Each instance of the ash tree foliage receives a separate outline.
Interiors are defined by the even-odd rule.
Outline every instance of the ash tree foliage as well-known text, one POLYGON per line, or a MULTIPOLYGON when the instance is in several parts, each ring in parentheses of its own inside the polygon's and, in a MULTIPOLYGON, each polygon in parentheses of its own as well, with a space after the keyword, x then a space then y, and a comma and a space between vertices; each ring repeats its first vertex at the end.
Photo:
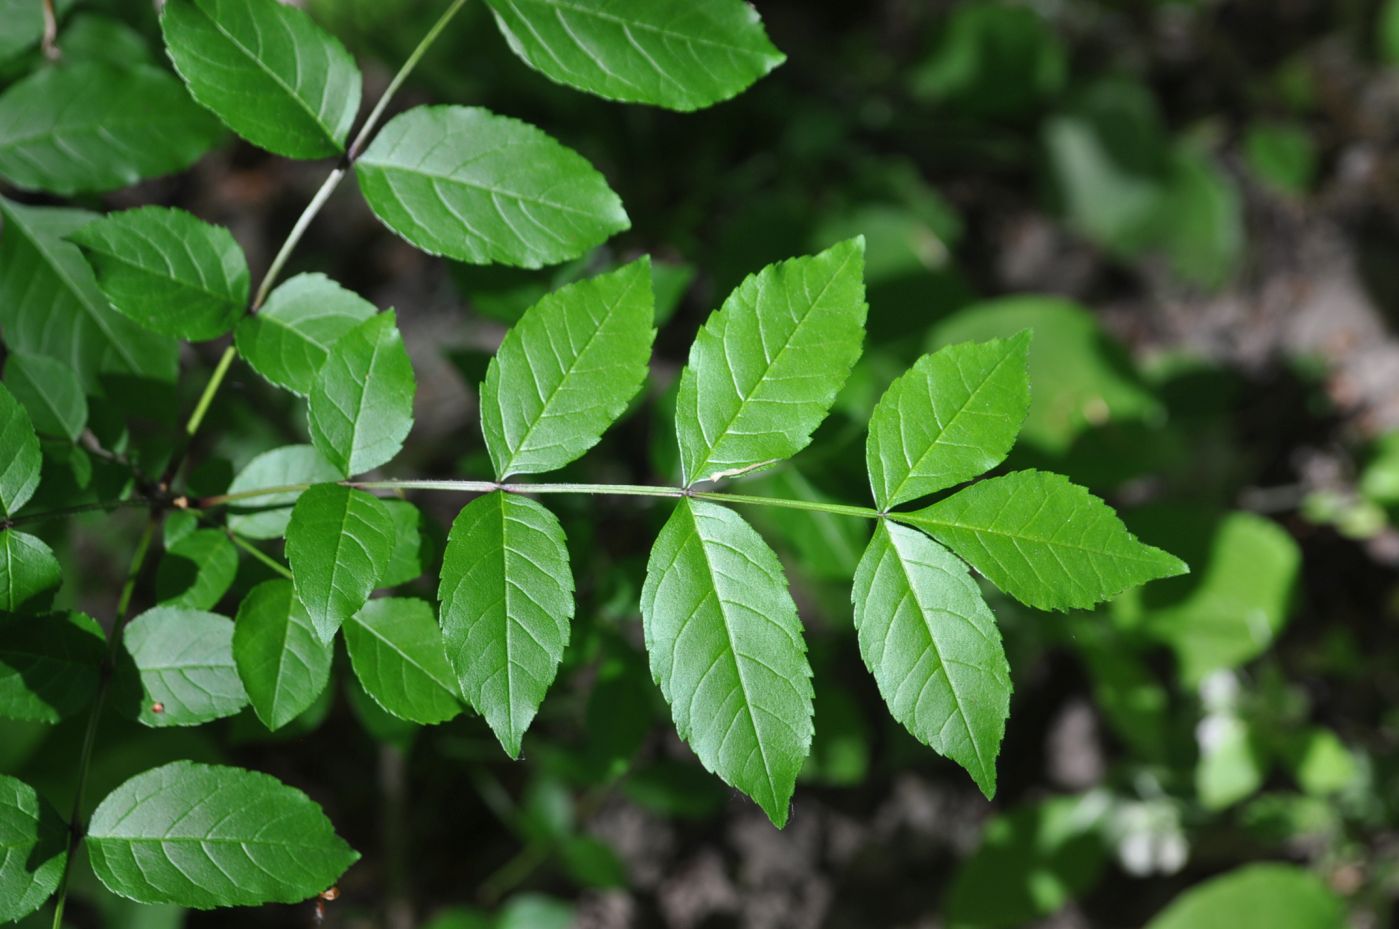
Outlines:
MULTIPOLYGON (((159 22, 170 64, 43 63, 0 95, 0 178, 19 191, 63 196, 101 192, 187 168, 230 132, 285 158, 334 159, 326 180, 256 288, 232 233, 178 209, 151 206, 109 213, 0 200, 0 325, 7 354, 0 407, 0 715, 47 724, 85 715, 89 727, 68 822, 26 783, 0 778, 0 919, 19 919, 55 896, 58 925, 80 842, 99 881, 129 900, 204 908, 306 900, 330 888, 358 857, 308 795, 263 773, 179 760, 134 776, 89 809, 83 790, 106 704, 153 728, 195 726, 251 709, 269 730, 289 726, 326 690, 339 636, 363 691, 389 715, 425 725, 476 712, 514 758, 560 667, 577 605, 564 528, 540 498, 557 493, 651 497, 670 509, 647 564, 639 605, 651 673, 683 738, 704 766, 782 824, 813 737, 813 684, 801 619, 777 555, 736 507, 770 506, 859 521, 869 538, 851 588, 860 653, 895 720, 992 794, 1012 686, 1000 633, 979 578, 1032 608, 1075 610, 1187 569, 1179 559, 1137 540, 1103 501, 1055 474, 1024 470, 983 478, 1007 457, 1030 407, 1027 364, 1031 333, 953 344, 924 357, 889 385, 868 423, 869 507, 727 493, 714 485, 788 460, 811 442, 861 354, 867 308, 862 237, 753 271, 697 332, 675 394, 674 438, 680 474, 673 486, 518 483, 576 461, 628 410, 647 378, 656 321, 652 269, 647 256, 547 294, 507 333, 480 386, 481 428, 493 475, 402 481, 383 476, 412 433, 415 376, 400 330, 412 310, 380 309, 320 273, 277 280, 300 236, 343 177, 353 172, 367 207, 392 231, 425 252, 471 263, 534 267, 575 259, 630 224, 619 198, 590 162, 539 127, 474 106, 422 105, 383 121, 391 95, 464 2, 454 0, 363 120, 360 71, 345 48, 301 10, 270 0, 166 0, 159 22), (62 571, 53 550, 27 528, 66 514, 27 507, 99 410, 129 409, 123 382, 180 378, 180 341, 228 343, 187 423, 160 457, 160 475, 130 475, 118 494, 82 508, 147 507, 150 515, 110 622, 52 607, 62 571), (194 491, 186 454, 232 364, 304 400, 308 441, 260 454, 216 497, 194 491), (416 508, 397 496, 410 490, 468 494, 442 551, 437 603, 389 593, 423 573, 416 508), (215 613, 244 557, 257 558, 283 576, 252 588, 231 617, 215 613), (154 606, 132 616, 137 580, 163 544, 154 606), (256 542, 285 539, 285 565, 256 542)), ((548 79, 616 101, 694 111, 735 95, 782 62, 753 9, 739 0, 622 0, 602 6, 542 0, 488 0, 509 48, 548 79)))

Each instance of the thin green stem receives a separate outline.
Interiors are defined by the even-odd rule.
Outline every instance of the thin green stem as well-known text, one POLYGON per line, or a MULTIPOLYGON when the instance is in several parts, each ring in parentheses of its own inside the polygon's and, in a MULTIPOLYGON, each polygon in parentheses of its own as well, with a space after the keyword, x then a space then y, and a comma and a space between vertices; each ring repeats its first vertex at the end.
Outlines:
POLYGON ((147 522, 132 558, 116 609, 116 618, 107 643, 107 650, 101 666, 99 684, 90 712, 80 756, 77 782, 69 822, 69 842, 68 853, 56 896, 53 929, 61 929, 73 864, 83 832, 81 819, 86 787, 101 717, 113 675, 122 634, 128 618, 135 589, 145 563, 160 517, 159 512, 153 512, 147 522))
POLYGON ((357 159, 393 97, 428 49, 467 0, 455 0, 425 35, 394 76, 349 147, 346 159, 351 164, 357 159))
POLYGON ((214 397, 224 380, 237 353, 234 345, 231 342, 222 355, 193 412, 187 422, 185 430, 187 437, 192 438, 198 431, 212 403, 214 397))
POLYGON ((292 573, 288 568, 266 553, 242 537, 231 531, 227 531, 227 535, 236 546, 273 571, 288 580, 292 579, 292 573))
POLYGON ((842 504, 784 498, 778 498, 716 492, 703 492, 695 491, 690 494, 693 498, 727 504, 767 506, 826 513, 837 515, 868 519, 879 519, 882 515, 876 510, 871 508, 842 504))
POLYGON ((346 175, 348 168, 342 164, 333 169, 299 217, 273 259, 262 279, 250 305, 250 312, 255 312, 262 306, 279 277, 292 253, 317 215, 346 175))
MULTIPOLYGON (((878 519, 882 515, 875 509, 844 504, 718 492, 694 491, 668 486, 620 484, 564 483, 529 483, 458 480, 384 480, 380 481, 344 481, 343 486, 369 491, 432 491, 473 494, 482 494, 498 491, 528 495, 567 494, 656 497, 673 499, 687 497, 725 504, 766 506, 825 513, 867 519, 878 519)), ((197 501, 198 508, 207 509, 274 495, 301 493, 312 485, 303 483, 276 486, 208 497, 197 501)))
POLYGON ((108 512, 123 508, 148 507, 158 502, 144 496, 127 498, 83 504, 47 511, 24 514, 0 520, 0 530, 29 523, 46 521, 84 513, 101 511, 108 512))

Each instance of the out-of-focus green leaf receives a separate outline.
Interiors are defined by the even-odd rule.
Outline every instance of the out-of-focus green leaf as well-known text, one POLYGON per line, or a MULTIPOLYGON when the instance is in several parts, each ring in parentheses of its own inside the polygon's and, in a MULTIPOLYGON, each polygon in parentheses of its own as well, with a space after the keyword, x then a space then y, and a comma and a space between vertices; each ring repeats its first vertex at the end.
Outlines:
POLYGON ((565 0, 487 0, 513 51, 532 67, 556 82, 612 100, 651 104, 681 111, 696 110, 735 96, 786 59, 769 41, 754 8, 741 0, 615 0, 599 7, 565 0))
POLYGON ((0 775, 0 921, 13 922, 37 910, 56 890, 64 872, 68 853, 69 829, 61 816, 28 785, 14 778, 0 775))
POLYGON ((88 408, 81 382, 69 367, 47 356, 22 352, 11 352, 5 361, 4 385, 27 409, 34 426, 39 433, 76 440, 88 422, 88 408))
POLYGON ((60 565, 52 550, 40 539, 15 529, 0 530, 0 613, 35 612, 37 608, 47 608, 44 595, 56 589, 62 581, 60 565))
POLYGON ((1192 888, 1181 895, 1147 925, 1147 929, 1237 929, 1244 926, 1268 927, 1272 929, 1341 929, 1345 924, 1343 902, 1315 875, 1295 866, 1269 863, 1246 866, 1192 888))
POLYGON ((1192 687, 1213 671, 1240 666, 1270 648, 1290 614, 1302 556, 1290 534, 1268 519, 1244 511, 1218 516, 1188 508, 1162 506, 1134 514, 1132 525, 1181 554, 1195 569, 1193 575, 1125 594, 1113 607, 1119 619, 1170 646, 1175 651, 1182 680, 1192 687))
POLYGON ((1035 9, 981 0, 954 6, 928 55, 910 76, 911 89, 917 97, 950 108, 962 114, 984 118, 1016 116, 1057 94, 1066 82, 1068 70, 1067 55, 1059 39, 1035 9))
POLYGON ((386 124, 354 167, 362 192, 375 214, 394 231, 423 251, 475 264, 497 263, 534 268, 575 258, 631 225, 620 201, 601 174, 582 157, 536 127, 474 107, 426 106, 407 111, 386 124))
POLYGON ((87 615, 54 613, 37 616, 0 614, 0 716, 21 721, 55 723, 87 708, 97 688, 100 677, 99 667, 105 655, 105 645, 101 627, 87 615))
POLYGON ((1299 123, 1258 121, 1249 126, 1243 140, 1244 152, 1250 168, 1259 179, 1273 188, 1289 194, 1304 194, 1312 185, 1318 165, 1318 153, 1311 134, 1299 123))
POLYGON ((114 66, 95 62, 76 62, 60 67, 43 67, 0 94, 0 175, 17 187, 65 196, 118 189, 145 179, 184 170, 204 154, 220 136, 218 124, 200 109, 170 73, 147 65, 114 66))
POLYGON ((98 217, 93 213, 63 208, 25 206, 0 198, 0 217, 5 221, 0 237, 0 324, 8 349, 47 356, 65 364, 80 378, 87 394, 101 394, 101 374, 130 374, 172 383, 176 377, 178 344, 172 339, 152 334, 112 309, 98 287, 86 259, 65 237, 98 217))
POLYGON ((1055 913, 1076 896, 1089 889, 1097 880, 1106 858, 1101 837, 1097 833, 1099 812, 1090 797, 1055 797, 1041 803, 1018 808, 996 817, 986 826, 979 849, 958 869, 948 895, 945 913, 949 926, 961 929, 1014 929, 1055 913))
POLYGON ((242 137, 271 152, 293 158, 316 158, 341 153, 360 104, 361 76, 352 58, 336 38, 318 27, 302 9, 273 0, 168 0, 162 9, 161 24, 170 58, 195 99, 242 137))
POLYGON ((12 515, 26 504, 37 489, 40 481, 43 460, 38 439, 29 415, 25 408, 5 386, 0 385, 0 512, 7 516, 12 515))

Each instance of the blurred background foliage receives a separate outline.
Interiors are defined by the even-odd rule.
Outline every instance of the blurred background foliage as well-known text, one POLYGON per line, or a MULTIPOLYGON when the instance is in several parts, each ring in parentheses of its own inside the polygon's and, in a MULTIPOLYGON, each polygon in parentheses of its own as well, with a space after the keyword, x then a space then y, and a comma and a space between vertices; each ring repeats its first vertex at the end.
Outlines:
MULTIPOLYGON (((518 763, 508 762, 476 718, 423 729, 385 715, 352 680, 273 738, 249 715, 198 732, 121 728, 95 759, 93 795, 165 759, 232 760, 309 788, 365 859, 347 877, 326 924, 441 929, 591 927, 1139 927, 1158 929, 1384 927, 1399 921, 1399 262, 1399 2, 1349 0, 874 0, 863 4, 761 0, 757 6, 788 63, 736 100, 690 116, 604 103, 556 88, 513 58, 472 4, 414 74, 402 102, 476 102, 541 125, 599 165, 626 203, 635 227, 583 261, 539 272, 460 266, 422 256, 380 229, 352 193, 337 194, 294 261, 398 310, 420 380, 416 433, 393 476, 483 476, 489 471, 475 421, 475 386, 504 327, 549 289, 647 252, 655 256, 661 328, 651 387, 625 421, 562 479, 668 482, 677 472, 667 418, 675 376, 698 323, 747 272, 860 232, 868 238, 871 314, 867 352, 817 441, 789 466, 743 482, 750 492, 862 502, 864 422, 886 383, 925 350, 1032 328, 1033 410, 1008 467, 1051 467, 1107 496, 1142 537, 1187 558, 1194 573, 1132 593, 1094 613, 1049 616, 997 601, 1017 685, 993 805, 961 773, 892 724, 856 655, 846 590, 868 527, 799 510, 752 513, 788 563, 816 668, 816 744, 784 833, 702 771, 672 733, 639 646, 638 585, 660 512, 648 503, 561 499, 580 595, 572 648, 518 763)), ((321 172, 232 143, 183 176, 144 184, 90 205, 176 204, 231 228, 258 269, 316 187, 321 172)), ((196 455, 198 485, 218 493, 259 452, 305 438, 291 401, 238 370, 196 455)), ((430 0, 307 0, 312 14, 344 40, 379 88, 441 10, 430 0)), ((60 1, 62 53, 125 63, 159 59, 151 4, 129 0, 60 1)), ((309 924, 311 905, 219 915, 130 907, 87 880, 69 912, 73 925, 128 928, 309 924)), ((0 764, 56 798, 69 795, 82 719, 51 729, 0 722, 0 764)), ((108 611, 130 530, 75 528, 59 556, 76 565, 59 603, 108 611)), ((149 429, 94 405, 90 427, 134 460, 162 455, 157 425, 188 405, 201 380, 141 397, 149 429)), ((118 468, 55 442, 41 492, 51 503, 110 497, 118 468)), ((190 595, 219 542, 172 523, 159 596, 190 595)), ((453 501, 422 498, 418 550, 403 553, 426 599, 453 501)), ((0 83, 30 68, 38 34, 0 1, 0 83)), ((245 560, 228 602, 271 575, 245 560)))

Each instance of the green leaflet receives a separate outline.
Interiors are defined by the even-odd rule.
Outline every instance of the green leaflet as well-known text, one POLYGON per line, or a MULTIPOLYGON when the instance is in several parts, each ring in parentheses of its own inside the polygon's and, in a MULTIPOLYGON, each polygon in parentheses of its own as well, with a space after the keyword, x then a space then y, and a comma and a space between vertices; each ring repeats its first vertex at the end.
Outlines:
POLYGON ((191 726, 236 714, 248 704, 248 695, 239 679, 232 651, 234 623, 224 616, 192 609, 163 606, 148 611, 130 621, 123 636, 123 645, 139 678, 142 694, 136 716, 143 724, 154 727, 191 726))
POLYGON ((996 782, 995 761, 1004 732, 1011 691, 1009 668, 994 617, 962 561, 916 530, 881 520, 856 572, 852 597, 861 653, 894 717, 922 742, 966 768, 988 799, 994 797, 996 782))
POLYGON ((401 114, 386 124, 354 166, 360 187, 372 210, 389 228, 423 251, 474 264, 498 263, 533 268, 577 258, 631 224, 619 200, 601 175, 582 157, 536 127, 474 107, 424 105, 401 114))
POLYGON ((321 641, 305 609, 295 597, 292 583, 274 579, 257 585, 245 596, 235 619, 232 648, 237 671, 257 716, 269 730, 277 730, 299 716, 316 701, 328 683, 334 655, 333 647, 321 641))
POLYGON ((41 434, 76 440, 86 426, 88 409, 81 382, 68 366, 46 356, 17 351, 10 353, 5 362, 4 384, 28 411, 36 431, 41 434))
POLYGON ((448 721, 461 713, 461 704, 457 694, 457 681, 448 661, 442 628, 438 624, 432 605, 422 600, 407 598, 384 598, 370 601, 344 627, 344 637, 354 671, 365 691, 382 709, 394 716, 415 723, 430 725, 448 721))
POLYGON ((789 457, 809 444, 811 433, 822 422, 861 350, 866 309, 863 280, 863 238, 845 241, 817 255, 782 261, 746 278, 698 333, 679 384, 676 418, 683 479, 687 486, 757 468, 789 457))
POLYGON ((169 545, 157 571, 156 592, 159 604, 196 610, 212 609, 232 585, 238 570, 238 550, 224 533, 215 529, 201 529, 185 534, 169 545))
POLYGON ((0 62, 5 62, 39 42, 43 32, 43 6, 30 3, 26 0, 0 0, 0 20, 6 24, 5 30, 0 33, 0 62))
MULTIPOLYGON (((310 445, 291 445, 265 452, 254 457, 234 479, 227 490, 230 494, 291 485, 333 482, 342 476, 334 465, 330 464, 320 452, 310 445)), ((293 504, 301 496, 299 492, 259 496, 246 501, 249 512, 237 513, 237 503, 228 518, 228 528, 239 535, 253 539, 275 539, 285 535, 293 504)))
POLYGON ((1027 470, 985 480, 916 512, 894 514, 894 518, 921 528, 958 554, 1004 592, 1029 606, 1049 610, 1085 609, 1149 580, 1187 573, 1189 568, 1175 556, 1137 541, 1107 504, 1058 474, 1027 470))
POLYGON ((67 861, 69 829, 62 817, 28 785, 12 777, 0 775, 0 922, 16 921, 40 908, 55 891, 61 879, 67 861))
MULTIPOLYGON (((65 62, 89 60, 125 67, 134 64, 153 64, 156 59, 142 34, 126 22, 95 12, 79 10, 63 21, 58 38, 65 62)), ((59 9, 67 5, 76 5, 60 0, 59 9)), ((28 0, 19 0, 26 5, 28 0)))
POLYGON ((242 319, 236 329, 236 342, 239 353, 250 366, 268 381, 301 396, 309 395, 331 346, 349 331, 376 314, 376 306, 321 274, 299 274, 275 288, 259 311, 242 319))
POLYGON ((464 507, 453 523, 445 549, 440 583, 441 619, 449 657, 467 702, 485 718, 509 756, 518 757, 522 738, 554 678, 570 636, 570 622, 574 613, 573 582, 563 530, 552 513, 533 500, 497 491, 479 498, 464 507))
POLYGON ((925 357, 892 383, 875 408, 869 421, 866 460, 875 502, 880 509, 896 506, 976 477, 1000 463, 1010 451, 1030 403, 1027 363, 1030 336, 1028 330, 1009 339, 953 345, 925 357))
POLYGON ((416 386, 412 365, 398 329, 392 309, 363 322, 340 338, 330 349, 312 387, 309 400, 309 425, 312 442, 343 476, 357 475, 386 463, 398 453, 413 423, 413 400, 416 386))
POLYGON ((98 686, 100 665, 106 655, 102 629, 90 617, 77 613, 53 613, 39 616, 0 615, 0 717, 31 722, 55 723, 87 708, 98 686))
POLYGON ((203 222, 187 212, 171 208, 150 206, 110 214, 73 232, 67 239, 81 248, 95 272, 98 285, 113 307, 143 327, 159 334, 194 341, 214 339, 228 333, 247 304, 249 289, 249 270, 241 248, 227 229, 203 222))
POLYGON ((7 388, 0 384, 0 512, 7 516, 14 514, 32 497, 39 484, 42 466, 42 457, 37 436, 26 410, 7 388))
POLYGON ((42 540, 15 529, 0 531, 0 612, 31 612, 47 606, 45 594, 49 594, 60 585, 62 579, 60 566, 53 552, 42 540))
POLYGON ((678 734, 689 743, 705 767, 756 801, 779 828, 786 823, 789 801, 812 740, 813 691, 800 622, 777 557, 757 533, 734 512, 718 505, 687 499, 680 502, 662 530, 651 553, 640 601, 652 674, 669 703, 678 734))
POLYGON ((198 909, 303 902, 332 886, 359 857, 336 833, 320 807, 303 793, 265 774, 234 768, 179 761, 136 775, 108 795, 94 812, 85 841, 94 872, 111 892, 141 903, 171 903, 198 909))
POLYGON ((140 64, 120 67, 92 62, 73 62, 60 67, 43 67, 0 94, 0 176, 21 188, 61 195, 114 190, 144 179, 181 171, 195 162, 216 142, 220 134, 218 124, 192 102, 177 80, 166 71, 140 64))
POLYGON ((70 209, 24 206, 0 198, 0 216, 5 221, 0 237, 0 325, 8 349, 47 356, 67 365, 80 379, 87 394, 100 394, 99 374, 133 374, 163 381, 175 381, 178 346, 174 340, 150 333, 113 310, 97 286, 93 273, 77 247, 66 241, 65 237, 98 217, 94 214, 70 209))
POLYGON ((308 489, 294 505, 286 534, 286 556, 292 571, 296 594, 308 613, 321 640, 328 643, 343 624, 364 606, 389 565, 393 550, 393 520, 382 502, 365 492, 334 484, 321 484, 308 489))
POLYGON ((362 79, 353 59, 337 39, 317 26, 303 10, 271 0, 168 0, 160 20, 170 58, 195 99, 242 137, 273 153, 292 158, 317 158, 340 153, 359 108, 362 79))
POLYGON ((557 82, 613 100, 650 104, 688 112, 734 97, 786 59, 769 41, 755 10, 741 0, 622 0, 605 4, 591 4, 574 0, 487 0, 513 51, 533 68, 557 82))
POLYGON ((620 416, 645 379, 654 333, 650 262, 645 257, 612 272, 560 288, 531 307, 509 331, 489 365, 480 396, 482 427, 498 480, 513 474, 553 471, 574 460, 598 442, 603 432, 620 416))
POLYGON ((394 548, 387 567, 379 582, 379 587, 390 588, 411 582, 422 575, 428 555, 424 550, 426 546, 424 537, 421 512, 412 504, 404 500, 387 499, 381 501, 389 513, 393 524, 394 548))
POLYGON ((1197 885, 1179 896, 1147 925, 1147 929, 1235 929, 1242 926, 1256 926, 1271 929, 1338 929, 1345 925, 1345 908, 1341 899, 1315 874, 1293 865, 1267 863, 1246 866, 1197 885))

